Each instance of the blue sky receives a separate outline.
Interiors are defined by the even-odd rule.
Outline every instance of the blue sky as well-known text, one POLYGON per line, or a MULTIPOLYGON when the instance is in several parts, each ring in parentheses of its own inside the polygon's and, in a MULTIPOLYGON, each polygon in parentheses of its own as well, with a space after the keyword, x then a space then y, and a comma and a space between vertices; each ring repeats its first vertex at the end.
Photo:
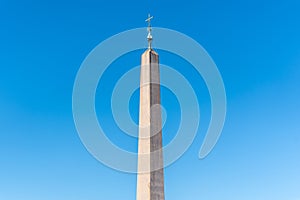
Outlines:
MULTIPOLYGON (((171 66, 185 75, 192 85, 200 85, 195 88, 201 109, 201 121, 197 137, 187 152, 176 162, 165 169, 165 185, 166 199, 253 200, 300 200, 300 125, 300 91, 299 87, 300 65, 300 2, 296 0, 276 1, 267 0, 239 1, 197 1, 193 0, 179 1, 78 1, 29 1, 1 0, 0 5, 0 123, 0 199, 11 200, 58 200, 131 199, 135 199, 136 176, 112 170, 100 163, 89 154, 81 142, 76 131, 72 115, 72 89, 76 74, 83 60, 92 49, 102 41, 115 34, 133 28, 146 26, 144 20, 150 11, 154 16, 153 25, 173 29, 186 34, 198 41, 209 53, 216 63, 223 78, 227 94, 227 117, 222 136, 213 151, 203 160, 198 160, 198 152, 210 119, 210 104, 208 92, 202 79, 185 61, 167 52, 159 51, 161 63, 171 66)), ((114 62, 106 72, 99 85, 97 97, 105 91, 109 94, 115 80, 128 70, 139 64, 141 51, 136 51, 122 57, 114 62)), ((96 103, 97 112, 112 141, 129 151, 136 151, 136 140, 126 138, 113 122, 107 105, 109 98, 96 103)), ((162 88, 162 102, 170 116, 164 128, 165 142, 171 139, 174 132, 178 126, 179 119, 177 98, 167 89, 162 88)), ((137 119, 138 92, 131 98, 130 109, 133 119, 137 119)))

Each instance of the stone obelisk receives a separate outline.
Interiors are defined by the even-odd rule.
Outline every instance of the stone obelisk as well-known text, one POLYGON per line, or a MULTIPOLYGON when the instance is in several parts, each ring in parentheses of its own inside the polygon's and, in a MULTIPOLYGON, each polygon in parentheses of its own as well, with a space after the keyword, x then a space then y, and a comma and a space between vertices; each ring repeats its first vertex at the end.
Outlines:
POLYGON ((153 17, 149 17, 146 21, 148 22, 148 48, 142 55, 141 59, 140 82, 140 97, 139 120, 139 130, 138 153, 138 164, 137 187, 136 200, 164 200, 164 178, 163 165, 162 142, 162 132, 160 100, 160 84, 159 61, 159 56, 152 48, 152 31, 150 22, 153 17))

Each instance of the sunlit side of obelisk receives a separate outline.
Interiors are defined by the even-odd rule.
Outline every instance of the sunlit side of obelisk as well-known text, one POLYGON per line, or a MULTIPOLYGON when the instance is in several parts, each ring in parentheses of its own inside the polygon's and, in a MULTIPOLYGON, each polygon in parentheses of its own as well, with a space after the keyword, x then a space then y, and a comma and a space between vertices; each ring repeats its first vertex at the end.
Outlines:
POLYGON ((138 155, 138 166, 137 185, 136 200, 164 200, 164 178, 163 165, 162 142, 161 119, 160 96, 160 84, 159 61, 159 56, 152 48, 152 37, 150 21, 154 17, 150 17, 146 20, 148 23, 148 49, 142 54, 141 59, 140 82, 139 128, 138 155))

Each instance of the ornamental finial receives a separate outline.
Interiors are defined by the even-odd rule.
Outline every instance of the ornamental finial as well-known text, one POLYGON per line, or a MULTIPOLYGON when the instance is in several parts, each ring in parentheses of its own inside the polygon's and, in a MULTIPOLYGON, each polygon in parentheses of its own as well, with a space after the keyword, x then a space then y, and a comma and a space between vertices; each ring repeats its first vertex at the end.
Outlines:
POLYGON ((153 41, 152 37, 152 33, 151 20, 153 19, 153 15, 152 17, 149 13, 148 16, 148 18, 144 21, 148 22, 148 29, 147 27, 148 34, 147 38, 148 42, 148 48, 151 49, 152 47, 152 39, 153 41))

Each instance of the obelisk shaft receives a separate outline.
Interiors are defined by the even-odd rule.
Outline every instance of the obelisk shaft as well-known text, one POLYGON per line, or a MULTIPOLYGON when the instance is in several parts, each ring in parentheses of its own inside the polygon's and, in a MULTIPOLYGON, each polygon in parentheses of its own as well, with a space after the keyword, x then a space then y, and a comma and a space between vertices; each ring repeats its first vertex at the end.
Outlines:
POLYGON ((163 165, 162 142, 162 132, 160 100, 160 84, 159 61, 158 54, 150 48, 142 55, 140 81, 140 99, 139 122, 138 163, 137 192, 136 200, 164 200, 164 180, 163 165))

